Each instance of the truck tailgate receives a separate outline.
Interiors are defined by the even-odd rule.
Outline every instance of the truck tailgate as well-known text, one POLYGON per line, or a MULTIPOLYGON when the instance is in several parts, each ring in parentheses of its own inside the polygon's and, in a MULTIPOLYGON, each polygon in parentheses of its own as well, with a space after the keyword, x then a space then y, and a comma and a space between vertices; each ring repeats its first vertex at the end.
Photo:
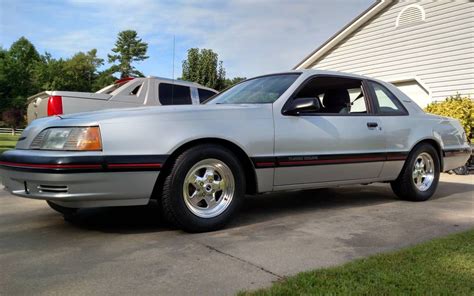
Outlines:
MULTIPOLYGON (((80 92, 58 91, 44 91, 28 98, 27 101, 28 106, 27 109, 27 116, 28 124, 34 120, 40 118, 48 116, 47 112, 48 100, 49 96, 62 96, 63 106, 66 112, 64 113, 73 113, 71 109, 76 109, 73 107, 83 107, 86 105, 83 103, 79 103, 79 102, 71 104, 73 102, 77 100, 93 100, 98 103, 106 101, 112 97, 110 94, 96 93, 80 92), (75 105, 77 106, 70 106, 75 105)), ((90 111, 94 110, 98 104, 90 104, 90 111)), ((87 111, 87 108, 79 108, 76 112, 87 111)))

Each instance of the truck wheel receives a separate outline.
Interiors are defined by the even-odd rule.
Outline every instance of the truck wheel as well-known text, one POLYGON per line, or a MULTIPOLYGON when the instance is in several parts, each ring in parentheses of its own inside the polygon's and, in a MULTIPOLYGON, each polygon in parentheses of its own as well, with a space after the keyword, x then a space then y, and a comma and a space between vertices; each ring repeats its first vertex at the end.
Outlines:
POLYGON ((51 208, 57 212, 62 214, 63 215, 65 220, 69 220, 71 218, 77 213, 78 209, 76 208, 70 208, 61 206, 50 201, 46 201, 47 203, 50 207, 51 208))
POLYGON ((467 166, 468 165, 464 165, 464 166, 457 168, 453 170, 456 175, 467 175, 469 174, 469 170, 467 166))
POLYGON ((166 177, 162 190, 162 199, 163 213, 166 219, 180 228, 189 232, 202 232, 215 230, 223 227, 235 214, 242 203, 245 191, 245 183, 244 170, 233 153, 226 148, 218 145, 205 144, 193 147, 181 154, 174 162, 170 172, 166 177))
POLYGON ((413 201, 427 201, 435 192, 438 184, 440 172, 440 166, 438 154, 434 147, 428 144, 421 144, 414 149, 410 154, 399 176, 395 181, 391 182, 391 187, 395 194, 402 199, 413 201))

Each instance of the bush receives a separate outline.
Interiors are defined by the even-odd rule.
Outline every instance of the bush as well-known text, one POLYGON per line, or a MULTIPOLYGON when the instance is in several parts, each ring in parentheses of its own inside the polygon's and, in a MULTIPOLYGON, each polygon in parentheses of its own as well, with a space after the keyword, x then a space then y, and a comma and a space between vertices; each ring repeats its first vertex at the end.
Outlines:
POLYGON ((473 130, 474 132, 474 100, 467 97, 460 97, 460 95, 448 97, 445 101, 430 103, 425 109, 426 112, 438 115, 450 117, 454 118, 459 120, 465 131, 469 139, 473 130))

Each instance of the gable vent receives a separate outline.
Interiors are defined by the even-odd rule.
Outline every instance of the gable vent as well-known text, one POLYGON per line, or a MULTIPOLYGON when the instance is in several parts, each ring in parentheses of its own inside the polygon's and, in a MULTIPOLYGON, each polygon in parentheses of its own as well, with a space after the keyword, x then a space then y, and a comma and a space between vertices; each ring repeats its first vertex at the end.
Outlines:
POLYGON ((396 27, 404 27, 417 24, 421 22, 425 21, 425 12, 423 8, 419 5, 418 4, 414 4, 405 7, 401 10, 397 17, 396 22, 396 27))

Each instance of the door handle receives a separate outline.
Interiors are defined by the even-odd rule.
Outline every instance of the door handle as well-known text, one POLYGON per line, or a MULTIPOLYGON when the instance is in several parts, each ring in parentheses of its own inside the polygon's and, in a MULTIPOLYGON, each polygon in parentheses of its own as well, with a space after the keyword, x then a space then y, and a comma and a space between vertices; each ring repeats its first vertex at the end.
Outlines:
POLYGON ((370 128, 374 128, 378 127, 378 123, 376 122, 367 122, 367 127, 370 128))

